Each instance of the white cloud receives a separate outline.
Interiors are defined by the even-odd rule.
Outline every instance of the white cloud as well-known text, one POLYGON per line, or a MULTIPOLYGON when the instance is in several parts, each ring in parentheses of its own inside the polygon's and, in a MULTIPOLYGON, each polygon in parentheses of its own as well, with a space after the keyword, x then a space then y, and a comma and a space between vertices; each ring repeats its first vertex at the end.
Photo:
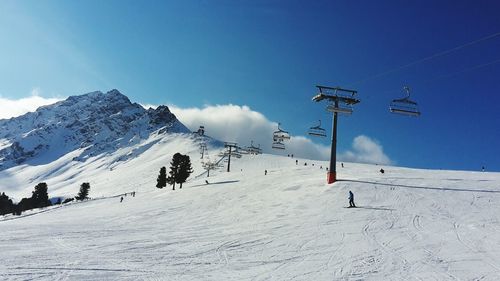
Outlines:
MULTIPOLYGON (((255 145, 260 144, 264 152, 283 155, 292 154, 297 157, 321 160, 328 160, 330 156, 330 147, 325 145, 316 143, 304 136, 293 136, 286 144, 286 151, 279 151, 271 148, 272 142, 272 134, 277 128, 277 123, 268 120, 263 114, 253 110, 247 106, 229 105, 204 106, 203 108, 191 108, 183 109, 173 105, 169 105, 170 110, 178 117, 181 122, 187 126, 190 130, 195 131, 201 125, 205 126, 206 134, 223 141, 229 141, 236 142, 241 146, 249 146, 252 139, 255 145)), ((352 151, 348 151, 344 153, 340 153, 338 159, 344 161, 370 163, 389 164, 393 162, 383 152, 382 146, 368 137, 364 136, 359 136, 354 139, 352 151)))
POLYGON ((260 144, 265 151, 270 151, 271 145, 272 132, 277 128, 277 125, 268 120, 263 114, 252 110, 247 106, 230 105, 224 105, 206 106, 203 108, 190 108, 184 109, 171 105, 169 107, 172 112, 178 117, 180 121, 190 129, 194 131, 201 125, 205 126, 206 134, 223 141, 237 142, 241 146, 249 145, 252 139, 255 145, 260 144))
POLYGON ((34 88, 31 92, 31 96, 29 97, 18 99, 11 99, 0 97, 0 119, 6 119, 19 116, 29 112, 35 111, 39 107, 45 105, 51 104, 61 100, 62 99, 56 98, 45 98, 40 96, 40 88, 34 88))
MULTIPOLYGON (((262 113, 252 110, 249 106, 225 105, 205 106, 201 108, 180 108, 174 105, 169 105, 170 110, 176 115, 183 124, 193 131, 197 130, 200 125, 205 126, 206 133, 218 140, 236 142, 241 146, 249 146, 251 141, 256 145, 260 145, 264 152, 283 155, 292 154, 297 157, 321 160, 328 160, 330 155, 330 147, 316 143, 304 136, 293 136, 286 144, 286 150, 282 151, 272 149, 272 134, 277 128, 277 123, 268 120, 262 113)), ((361 134, 353 140, 352 150, 338 154, 339 161, 384 164, 394 163, 384 154, 382 146, 377 141, 361 134)), ((0 119, 4 119, 19 116, 30 111, 34 111, 41 106, 54 103, 61 100, 60 98, 44 98, 40 96, 40 89, 34 87, 30 97, 15 100, 0 97, 0 119)), ((140 104, 145 108, 156 108, 156 105, 148 104, 140 104)))
POLYGON ((383 151, 383 147, 375 140, 363 135, 361 135, 354 138, 352 146, 352 150, 345 152, 340 154, 339 160, 349 162, 355 162, 377 164, 384 164, 386 165, 393 164, 393 162, 383 151))

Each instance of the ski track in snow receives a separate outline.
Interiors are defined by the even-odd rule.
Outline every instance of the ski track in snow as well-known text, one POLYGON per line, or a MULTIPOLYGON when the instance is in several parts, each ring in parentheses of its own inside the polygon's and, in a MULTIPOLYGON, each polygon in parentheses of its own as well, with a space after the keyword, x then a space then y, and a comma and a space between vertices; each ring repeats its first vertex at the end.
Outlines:
MULTIPOLYGON (((451 171, 419 170, 385 166, 386 174, 379 174, 377 166, 348 163, 337 171, 341 180, 332 185, 324 184, 326 171, 318 168, 325 162, 307 160, 309 165, 295 165, 295 159, 270 155, 244 156, 231 162, 232 170, 229 174, 224 170, 212 171, 206 186, 204 177, 194 177, 202 172, 198 163, 194 163, 196 172, 191 180, 175 191, 168 187, 161 190, 154 188, 158 171, 180 147, 191 153, 193 161, 198 161, 196 144, 166 139, 155 143, 138 158, 119 163, 107 163, 105 158, 99 158, 95 164, 84 163, 74 182, 89 177, 93 178, 91 193, 96 199, 26 212, 22 217, 7 216, 0 219, 0 260, 0 280, 308 280, 500 280, 500 191, 500 174, 451 171), (346 208, 348 190, 353 190, 358 208, 346 208), (118 201, 122 193, 137 190, 136 198, 125 196, 122 204, 118 201), (161 148, 168 144, 178 145, 165 151, 161 148), (262 175, 267 168, 268 176, 262 175)), ((32 172, 27 168, 20 171, 20 175, 35 179, 36 173, 48 173, 48 168, 34 167, 32 172)), ((58 179, 64 179, 78 168, 66 169, 59 166, 58 179)), ((69 195, 62 182, 56 190, 69 195)))

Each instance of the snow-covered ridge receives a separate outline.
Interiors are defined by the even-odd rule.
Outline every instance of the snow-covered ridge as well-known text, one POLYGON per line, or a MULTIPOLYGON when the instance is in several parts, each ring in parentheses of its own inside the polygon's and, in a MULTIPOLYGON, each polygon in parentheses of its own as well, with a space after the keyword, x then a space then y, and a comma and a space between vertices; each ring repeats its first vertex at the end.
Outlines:
POLYGON ((131 103, 127 97, 115 89, 105 93, 98 91, 76 96, 71 96, 65 100, 49 105, 38 108, 35 112, 31 112, 18 117, 0 121, 0 171, 23 163, 34 164, 47 164, 70 152, 80 149, 83 151, 73 159, 81 161, 91 156, 107 151, 114 151, 119 148, 149 137, 150 134, 158 130, 162 133, 189 133, 188 129, 171 113, 167 106, 161 106, 156 109, 145 109, 137 103, 131 103))

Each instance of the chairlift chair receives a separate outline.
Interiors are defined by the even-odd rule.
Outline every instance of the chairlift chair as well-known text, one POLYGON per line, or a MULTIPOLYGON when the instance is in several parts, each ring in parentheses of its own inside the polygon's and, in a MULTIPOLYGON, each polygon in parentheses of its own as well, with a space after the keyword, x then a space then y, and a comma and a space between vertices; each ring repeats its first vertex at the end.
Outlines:
POLYGON ((309 128, 308 133, 309 135, 321 137, 326 137, 326 130, 322 128, 321 127, 321 120, 319 120, 319 124, 320 125, 309 128))
POLYGON ((251 154, 261 154, 262 152, 261 147, 260 149, 260 145, 257 147, 253 145, 253 141, 251 141, 251 145, 250 146, 246 148, 246 151, 251 154))
POLYGON ((404 89, 406 92, 406 97, 399 99, 394 99, 390 104, 390 112, 409 116, 420 116, 420 112, 418 108, 418 104, 415 102, 409 99, 410 95, 410 91, 409 87, 405 86, 404 89))
POLYGON ((282 130, 280 127, 280 125, 282 124, 278 123, 278 131, 275 131, 273 134, 273 140, 276 142, 280 140, 282 140, 281 141, 290 139, 290 134, 286 131, 282 130))
POLYGON ((262 153, 262 150, 261 149, 257 147, 258 148, 253 147, 255 148, 249 148, 249 150, 248 150, 250 154, 252 154, 257 155, 262 153))
POLYGON ((274 149, 278 149, 283 150, 285 149, 285 147, 284 143, 278 140, 279 141, 274 141, 272 145, 273 150, 274 149))

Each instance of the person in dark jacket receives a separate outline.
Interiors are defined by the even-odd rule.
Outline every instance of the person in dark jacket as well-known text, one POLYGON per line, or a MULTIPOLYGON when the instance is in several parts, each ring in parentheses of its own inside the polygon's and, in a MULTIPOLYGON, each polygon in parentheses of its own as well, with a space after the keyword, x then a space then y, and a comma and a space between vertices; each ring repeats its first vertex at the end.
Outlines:
POLYGON ((356 207, 354 201, 354 196, 352 192, 353 191, 349 191, 349 207, 356 207))

